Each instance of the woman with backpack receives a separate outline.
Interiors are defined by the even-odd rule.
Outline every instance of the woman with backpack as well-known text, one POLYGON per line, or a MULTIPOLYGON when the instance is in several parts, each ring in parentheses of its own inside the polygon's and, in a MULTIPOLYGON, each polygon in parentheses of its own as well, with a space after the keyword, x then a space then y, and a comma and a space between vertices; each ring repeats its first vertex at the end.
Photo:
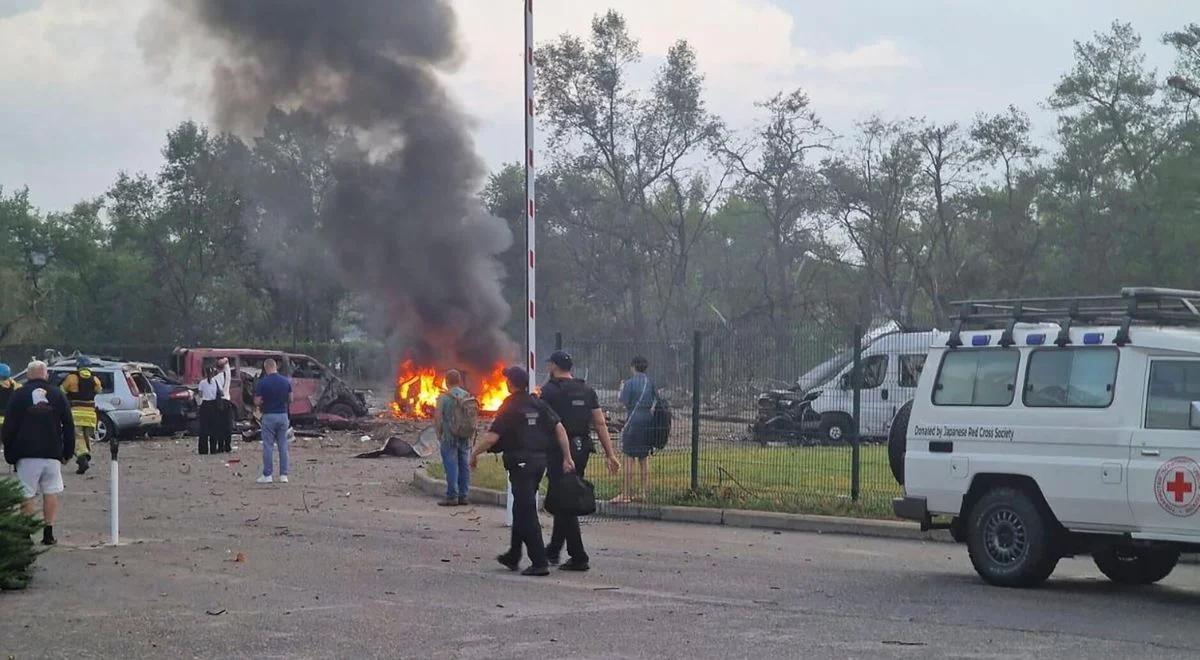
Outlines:
POLYGON ((648 368, 648 360, 639 354, 630 363, 632 377, 625 381, 621 389, 620 400, 628 412, 628 419, 621 435, 622 452, 625 457, 622 493, 612 500, 615 504, 642 501, 649 495, 651 483, 650 472, 650 456, 653 450, 654 410, 658 395, 655 385, 646 372, 648 368), (635 465, 639 476, 639 490, 633 496, 633 476, 635 465))
POLYGON ((462 374, 453 369, 446 372, 444 378, 446 390, 438 397, 434 418, 447 484, 446 498, 440 502, 438 506, 459 506, 468 504, 470 480, 469 457, 478 418, 478 402, 462 385, 462 374))

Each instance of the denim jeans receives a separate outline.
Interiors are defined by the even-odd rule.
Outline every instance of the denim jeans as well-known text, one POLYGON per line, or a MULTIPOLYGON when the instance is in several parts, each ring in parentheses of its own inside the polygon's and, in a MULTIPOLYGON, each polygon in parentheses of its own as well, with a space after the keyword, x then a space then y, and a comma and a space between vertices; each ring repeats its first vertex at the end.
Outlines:
POLYGON ((449 438, 440 443, 441 456, 446 476, 447 486, 446 495, 448 499, 468 498, 470 481, 469 456, 470 451, 468 442, 449 438))
POLYGON ((289 427, 289 416, 285 414, 263 414, 261 422, 261 433, 263 456, 263 476, 272 476, 273 468, 273 455, 274 447, 278 445, 280 469, 280 475, 284 476, 288 475, 288 445, 287 434, 289 427))

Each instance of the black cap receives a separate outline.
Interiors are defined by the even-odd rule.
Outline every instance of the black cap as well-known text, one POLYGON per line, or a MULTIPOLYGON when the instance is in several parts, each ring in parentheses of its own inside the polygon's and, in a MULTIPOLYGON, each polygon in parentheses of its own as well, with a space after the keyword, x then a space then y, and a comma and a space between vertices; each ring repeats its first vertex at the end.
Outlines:
POLYGON ((527 391, 529 386, 529 377, 528 373, 524 368, 517 366, 512 366, 504 369, 503 374, 510 383, 519 391, 527 391))
POLYGON ((565 371, 570 371, 573 367, 573 360, 568 352, 561 350, 557 350, 550 355, 547 361, 552 364, 565 371))

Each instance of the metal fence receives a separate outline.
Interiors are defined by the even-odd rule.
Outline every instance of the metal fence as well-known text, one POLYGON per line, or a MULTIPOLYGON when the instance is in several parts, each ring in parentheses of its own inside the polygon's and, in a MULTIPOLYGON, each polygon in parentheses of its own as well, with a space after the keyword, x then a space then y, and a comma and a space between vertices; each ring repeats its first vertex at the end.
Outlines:
POLYGON ((587 473, 601 499, 627 495, 650 504, 669 504, 890 517, 890 499, 901 492, 889 468, 886 438, 893 418, 903 404, 915 395, 916 380, 934 336, 927 332, 865 332, 857 328, 813 327, 780 336, 765 334, 695 334, 686 340, 649 342, 556 338, 556 344, 572 354, 577 374, 597 390, 618 444, 627 413, 618 396, 634 355, 644 356, 650 365, 647 373, 671 406, 673 419, 667 447, 649 458, 650 487, 643 490, 637 468, 615 477, 604 473, 598 461, 587 473))

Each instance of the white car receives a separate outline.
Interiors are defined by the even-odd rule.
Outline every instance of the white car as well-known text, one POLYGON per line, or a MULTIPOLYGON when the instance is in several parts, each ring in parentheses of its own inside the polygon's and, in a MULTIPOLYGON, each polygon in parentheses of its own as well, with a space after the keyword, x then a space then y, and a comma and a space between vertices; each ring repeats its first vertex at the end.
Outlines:
MULTIPOLYGON (((89 368, 101 382, 102 389, 95 397, 97 416, 96 440, 102 443, 107 442, 115 432, 118 436, 139 433, 161 424, 162 416, 157 406, 157 398, 150 383, 141 370, 129 363, 94 358, 89 368)), ((76 370, 74 357, 52 360, 49 366, 50 383, 59 386, 68 375, 76 370)), ((13 378, 22 384, 25 380, 25 372, 22 371, 13 378)))
POLYGON ((904 487, 904 496, 893 501, 897 516, 920 521, 923 528, 948 528, 956 540, 967 544, 974 569, 989 583, 1004 586, 1033 586, 1047 579, 1063 556, 1091 554, 1104 575, 1120 583, 1149 584, 1168 576, 1183 551, 1200 549, 1200 334, 1200 292, 1130 287, 1119 296, 966 302, 957 329, 935 337, 914 400, 899 411, 889 440, 893 471, 904 487))

